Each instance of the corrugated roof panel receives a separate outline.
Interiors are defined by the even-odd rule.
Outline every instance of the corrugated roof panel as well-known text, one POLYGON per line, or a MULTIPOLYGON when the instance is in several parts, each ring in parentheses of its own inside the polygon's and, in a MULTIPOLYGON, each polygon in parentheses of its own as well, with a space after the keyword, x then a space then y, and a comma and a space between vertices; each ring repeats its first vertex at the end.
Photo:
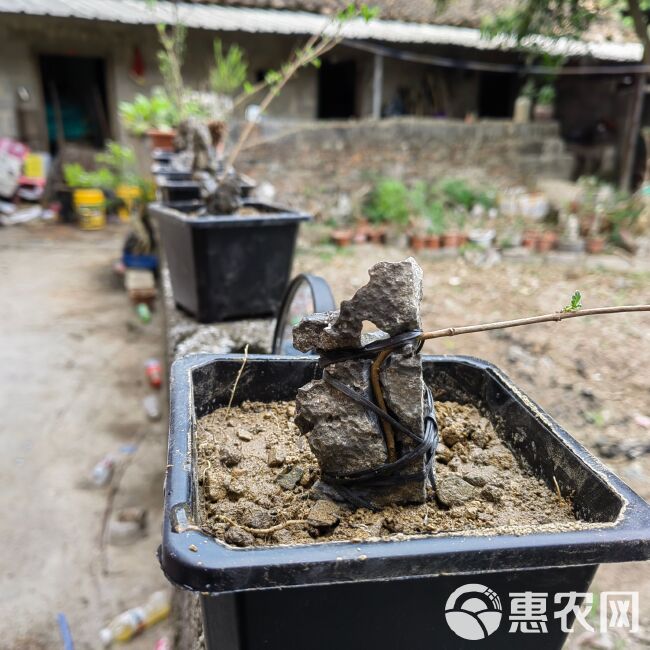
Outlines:
MULTIPOLYGON (((329 23, 329 18, 318 14, 282 10, 243 8, 224 6, 177 3, 180 20, 189 27, 214 31, 235 31, 289 35, 318 33, 329 23)), ((142 0, 14 0, 0 0, 0 13, 76 18, 133 24, 152 24, 175 21, 174 3, 162 1, 150 6, 142 0)), ((360 19, 346 23, 340 33, 348 39, 374 40, 397 43, 439 44, 463 46, 469 48, 490 50, 515 48, 515 44, 510 38, 484 39, 478 29, 383 20, 375 20, 367 23, 360 19)), ((539 37, 529 39, 548 53, 574 56, 590 54, 600 59, 622 61, 641 61, 643 47, 638 43, 615 43, 611 42, 593 43, 565 39, 553 40, 539 37)))

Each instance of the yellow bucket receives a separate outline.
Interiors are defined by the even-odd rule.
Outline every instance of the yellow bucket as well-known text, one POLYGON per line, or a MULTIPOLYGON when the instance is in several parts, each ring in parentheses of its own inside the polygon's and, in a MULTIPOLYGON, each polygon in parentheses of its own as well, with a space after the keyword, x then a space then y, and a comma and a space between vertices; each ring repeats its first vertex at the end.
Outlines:
POLYGON ((118 210, 118 215, 121 221, 126 222, 130 221, 130 217, 132 212, 134 203, 141 197, 141 192, 139 186, 123 185, 119 185, 116 190, 116 196, 123 201, 124 205, 120 206, 118 210))
POLYGON ((106 224, 105 205, 105 200, 104 193, 98 189, 76 189, 73 194, 73 199, 75 210, 79 217, 79 221, 81 229, 86 230, 98 230, 104 228, 106 224))

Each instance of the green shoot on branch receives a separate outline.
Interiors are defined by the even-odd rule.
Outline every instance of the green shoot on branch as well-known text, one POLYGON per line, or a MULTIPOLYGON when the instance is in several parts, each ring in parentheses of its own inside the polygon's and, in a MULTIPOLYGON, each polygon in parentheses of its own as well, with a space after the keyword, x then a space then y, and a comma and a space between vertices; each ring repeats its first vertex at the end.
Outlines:
POLYGON ((572 295, 570 303, 563 308, 562 311, 564 313, 572 312, 576 312, 580 310, 583 306, 581 301, 582 299, 581 291, 577 290, 572 295))

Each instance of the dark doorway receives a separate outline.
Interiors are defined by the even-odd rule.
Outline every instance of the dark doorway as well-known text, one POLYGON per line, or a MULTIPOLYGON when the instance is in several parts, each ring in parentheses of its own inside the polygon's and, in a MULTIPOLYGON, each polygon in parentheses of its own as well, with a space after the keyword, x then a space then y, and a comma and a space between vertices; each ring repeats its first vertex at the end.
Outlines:
POLYGON ((356 65, 354 61, 349 61, 334 63, 323 61, 319 70, 318 117, 323 119, 332 118, 348 118, 356 116, 356 65))
POLYGON ((516 90, 515 83, 516 79, 515 75, 506 73, 490 72, 483 72, 480 74, 479 97, 479 117, 511 118, 513 113, 516 90))
POLYGON ((54 155, 63 142, 72 142, 101 148, 105 140, 110 137, 107 113, 107 103, 105 61, 99 58, 43 55, 39 57, 44 96, 49 148, 54 155))

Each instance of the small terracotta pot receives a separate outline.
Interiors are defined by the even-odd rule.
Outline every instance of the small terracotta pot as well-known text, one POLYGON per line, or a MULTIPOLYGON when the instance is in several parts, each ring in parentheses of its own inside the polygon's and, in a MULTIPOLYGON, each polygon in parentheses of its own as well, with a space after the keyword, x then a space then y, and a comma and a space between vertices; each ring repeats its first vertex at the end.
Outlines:
POLYGON ((605 238, 598 236, 587 238, 586 243, 586 249, 588 253, 593 254, 599 254, 603 252, 605 245, 605 238))
POLYGON ((165 131, 156 129, 152 129, 147 132, 148 137, 150 138, 152 149, 160 149, 166 151, 173 151, 174 145, 174 139, 176 135, 176 130, 165 131))
POLYGON ((542 253, 551 251, 556 246, 558 238, 556 233, 552 231, 546 231, 539 236, 536 242, 535 246, 537 251, 542 253))
POLYGON ((364 230, 359 229, 354 232, 353 239, 353 244, 362 244, 368 242, 368 233, 364 230))
POLYGON ((447 232, 442 235, 441 239, 442 247, 447 248, 458 248, 461 244, 462 238, 460 233, 454 232, 447 232))
POLYGON ((380 244, 385 243, 386 235, 385 230, 378 228, 373 228, 371 227, 368 232, 368 242, 375 244, 380 244))
POLYGON ((353 236, 353 232, 350 230, 337 230, 332 232, 331 237, 331 241, 338 246, 342 247, 349 246, 352 240, 353 236))
POLYGON ((530 250, 536 249, 538 240, 541 238, 538 232, 532 231, 524 232, 522 239, 522 246, 530 250))
POLYGON ((411 235, 409 238, 409 244, 412 249, 417 252, 425 248, 426 240, 424 236, 418 235, 411 235))
POLYGON ((458 236, 459 236, 459 246, 462 246, 468 243, 469 239, 468 235, 465 233, 461 232, 458 236))
POLYGON ((425 245, 427 249, 435 250, 440 248, 440 235, 429 235, 425 237, 425 245))

